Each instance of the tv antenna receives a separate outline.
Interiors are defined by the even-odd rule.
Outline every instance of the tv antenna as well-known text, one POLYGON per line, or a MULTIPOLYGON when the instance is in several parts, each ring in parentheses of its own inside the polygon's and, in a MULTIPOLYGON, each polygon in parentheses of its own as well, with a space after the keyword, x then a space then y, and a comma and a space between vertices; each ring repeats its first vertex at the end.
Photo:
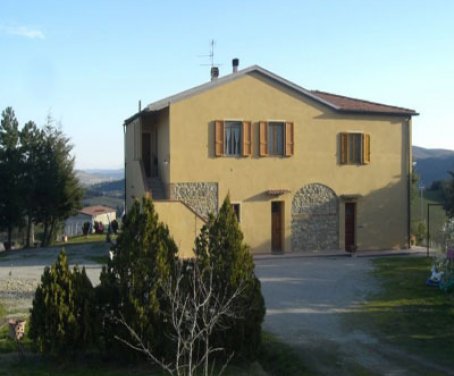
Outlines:
POLYGON ((200 64, 204 66, 218 67, 223 64, 214 63, 214 50, 215 44, 216 44, 214 39, 211 39, 210 42, 210 51, 208 55, 198 55, 198 57, 208 57, 210 60, 210 64, 200 64))

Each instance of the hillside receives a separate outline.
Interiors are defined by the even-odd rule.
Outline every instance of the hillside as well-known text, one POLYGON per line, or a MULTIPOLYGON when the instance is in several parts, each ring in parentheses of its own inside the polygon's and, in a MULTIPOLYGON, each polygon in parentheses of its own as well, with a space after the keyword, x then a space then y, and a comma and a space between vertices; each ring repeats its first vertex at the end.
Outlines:
POLYGON ((76 170, 76 175, 83 186, 86 187, 104 182, 120 180, 124 178, 124 169, 109 169, 111 170, 103 169, 90 169, 86 170, 76 170))
POLYGON ((99 183, 88 186, 85 191, 85 195, 83 201, 83 206, 98 205, 103 205, 118 209, 117 210, 117 214, 120 216, 124 209, 124 187, 125 181, 123 178, 122 180, 118 180, 99 183))
POLYGON ((440 180, 444 180, 450 178, 448 171, 454 171, 454 151, 445 149, 428 149, 416 146, 413 146, 413 161, 416 162, 415 170, 421 178, 422 183, 425 187, 429 187, 433 181, 440 180))

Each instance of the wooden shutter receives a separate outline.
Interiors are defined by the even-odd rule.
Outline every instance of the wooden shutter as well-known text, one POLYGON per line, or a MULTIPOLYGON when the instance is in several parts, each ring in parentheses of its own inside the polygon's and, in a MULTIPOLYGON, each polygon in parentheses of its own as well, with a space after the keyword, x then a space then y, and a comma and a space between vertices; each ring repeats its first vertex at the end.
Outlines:
POLYGON ((370 135, 366 134, 363 134, 362 137, 362 146, 363 150, 362 157, 362 163, 365 164, 369 164, 370 162, 370 135))
POLYGON ((268 123, 265 121, 260 121, 259 126, 259 155, 262 156, 267 156, 268 154, 268 123))
POLYGON ((292 156, 294 153, 294 129, 293 122, 286 122, 285 125, 285 150, 284 155, 287 156, 292 156))
POLYGON ((223 155, 224 153, 224 122, 219 120, 215 121, 215 155, 218 157, 223 155))
POLYGON ((251 139, 252 141, 251 128, 251 122, 249 121, 243 121, 242 124, 242 155, 245 156, 250 156, 252 153, 252 146, 251 139))
POLYGON ((340 164, 347 164, 348 162, 348 133, 340 133, 340 164))

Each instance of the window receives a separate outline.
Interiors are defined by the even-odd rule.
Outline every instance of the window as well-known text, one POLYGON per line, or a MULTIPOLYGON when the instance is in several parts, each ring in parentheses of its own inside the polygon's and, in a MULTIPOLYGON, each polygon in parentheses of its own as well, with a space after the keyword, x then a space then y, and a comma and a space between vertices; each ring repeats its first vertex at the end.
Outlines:
POLYGON ((273 155, 292 156, 294 152, 294 139, 293 122, 289 122, 261 121, 259 124, 260 130, 259 137, 260 143, 259 152, 261 156, 273 155))
POLYGON ((235 203, 231 204, 231 205, 234 212, 238 223, 240 223, 240 204, 236 203, 235 203))
POLYGON ((268 122, 268 155, 283 155, 284 145, 284 123, 278 122, 268 122))
POLYGON ((340 164, 370 164, 370 137, 368 134, 358 133, 340 133, 340 164))
POLYGON ((239 156, 241 151, 241 130, 242 122, 236 121, 226 121, 224 124, 224 155, 232 155, 239 156))
POLYGON ((252 151, 251 146, 251 121, 225 121, 219 120, 214 122, 215 126, 215 154, 217 157, 224 156, 250 156, 252 151))

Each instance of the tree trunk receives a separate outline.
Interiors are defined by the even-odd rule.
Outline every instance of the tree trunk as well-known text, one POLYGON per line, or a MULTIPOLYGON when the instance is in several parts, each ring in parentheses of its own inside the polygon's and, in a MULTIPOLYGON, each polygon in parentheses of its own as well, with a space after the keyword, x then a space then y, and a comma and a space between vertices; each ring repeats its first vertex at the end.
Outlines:
POLYGON ((28 215, 27 218, 26 236, 25 243, 25 248, 30 248, 31 246, 31 241, 32 223, 32 219, 30 215, 28 215))
POLYGON ((48 245, 50 245, 52 243, 53 235, 55 225, 55 221, 56 222, 54 218, 51 221, 51 223, 49 233, 47 244, 48 245))
POLYGON ((46 242, 47 240, 48 232, 49 222, 47 218, 44 221, 44 226, 42 242, 41 246, 43 247, 47 246, 46 242))

